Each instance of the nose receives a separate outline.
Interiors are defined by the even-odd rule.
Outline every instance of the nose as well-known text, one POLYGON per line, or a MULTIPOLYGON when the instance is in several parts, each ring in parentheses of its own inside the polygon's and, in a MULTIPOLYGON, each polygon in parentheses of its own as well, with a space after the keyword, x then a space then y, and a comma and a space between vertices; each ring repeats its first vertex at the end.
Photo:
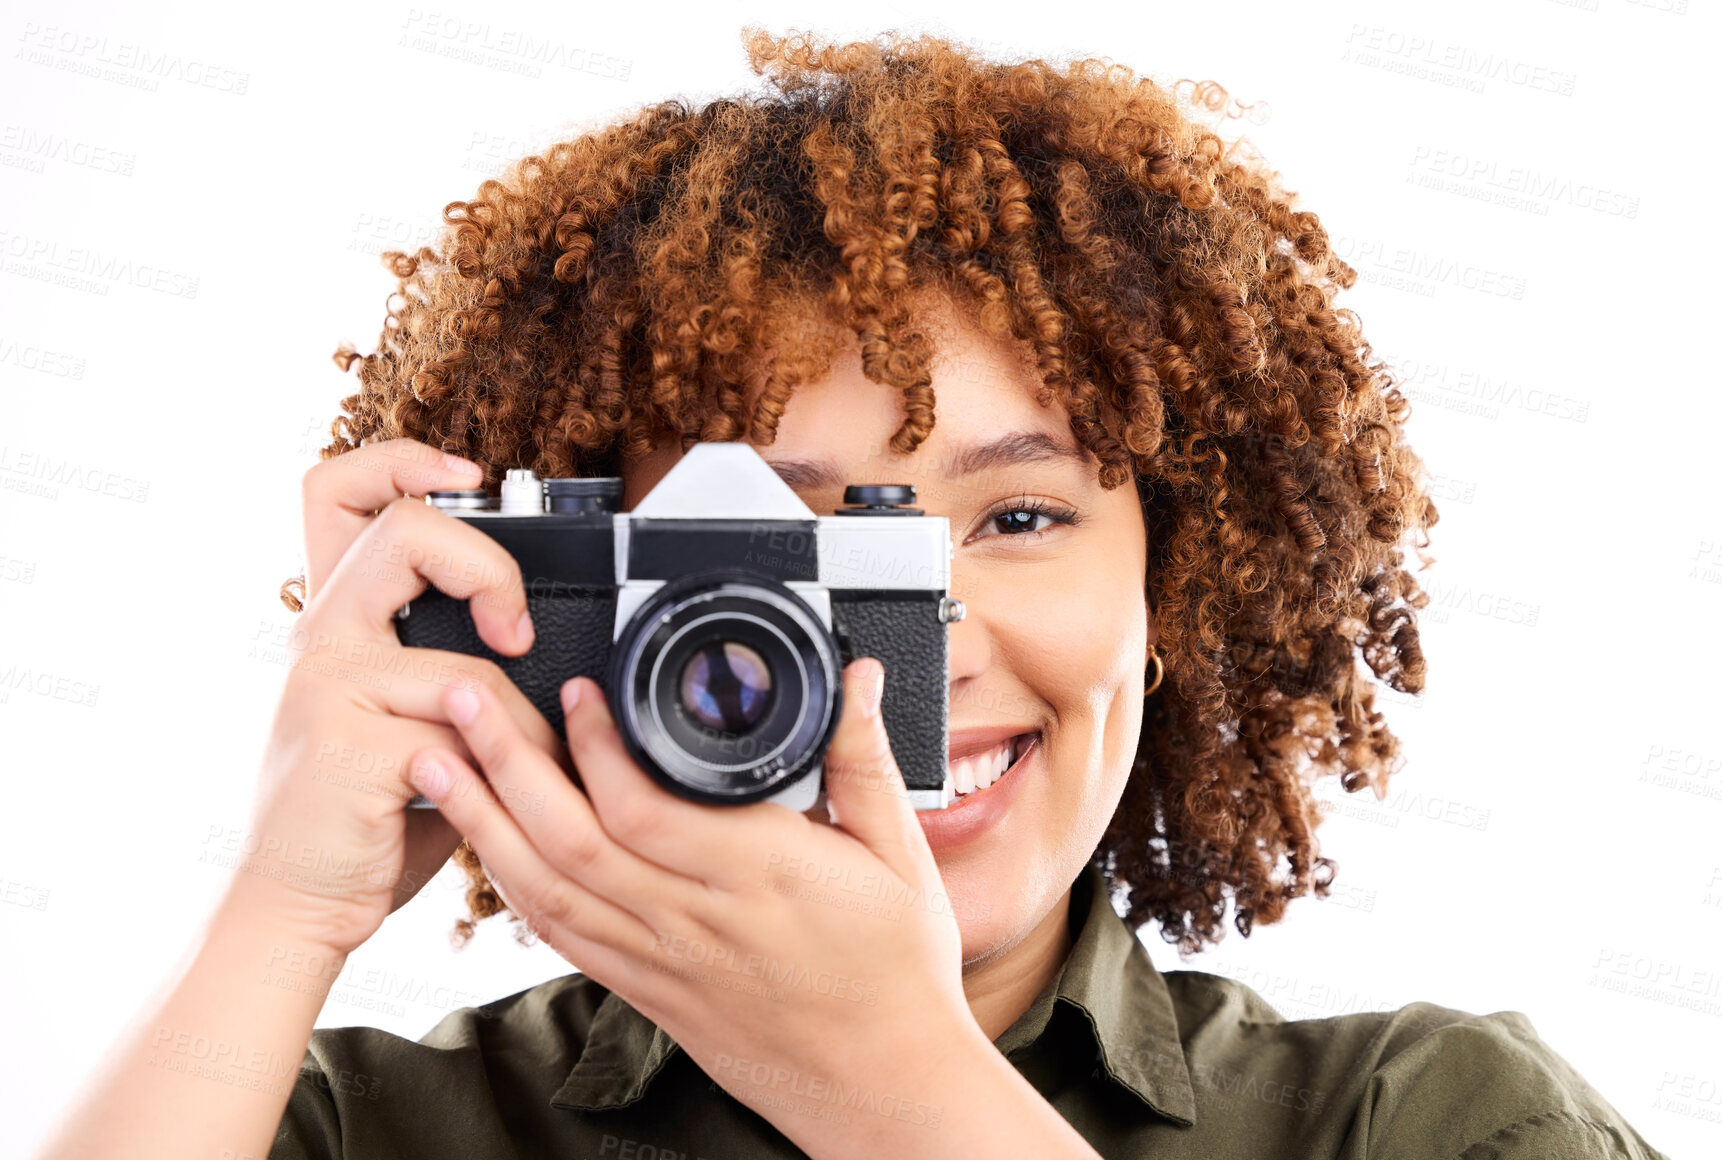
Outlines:
POLYGON ((948 624, 949 717, 954 722, 973 723, 977 713, 974 705, 963 708, 966 703, 982 701, 981 685, 993 662, 993 648, 988 626, 986 602, 973 587, 963 585, 960 572, 953 567, 950 596, 963 602, 965 611, 962 619, 948 624))

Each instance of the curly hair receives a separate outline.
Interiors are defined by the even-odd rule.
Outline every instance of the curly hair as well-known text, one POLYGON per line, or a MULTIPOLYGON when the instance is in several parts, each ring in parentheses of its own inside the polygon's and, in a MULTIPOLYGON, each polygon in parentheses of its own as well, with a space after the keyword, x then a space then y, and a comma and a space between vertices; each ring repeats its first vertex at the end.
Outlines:
MULTIPOLYGON (((1422 692, 1426 672, 1415 615, 1430 599, 1404 567, 1400 541, 1415 530, 1421 567, 1436 514, 1421 461, 1401 437, 1411 406, 1335 295, 1358 277, 1332 250, 1326 230, 1241 139, 1227 145, 1207 121, 1243 115, 1217 82, 1159 84, 1107 59, 993 61, 950 39, 885 32, 871 42, 839 43, 743 29, 750 67, 776 90, 691 105, 675 98, 517 161, 445 210, 437 245, 382 255, 398 282, 374 354, 341 343, 336 364, 359 372, 322 459, 383 438, 410 437, 480 462, 489 489, 514 465, 548 476, 608 475, 665 440, 771 442, 794 387, 825 373, 832 352, 800 330, 764 363, 762 390, 750 408, 745 383, 765 343, 810 295, 822 295, 827 319, 858 336, 865 377, 901 390, 906 415, 890 446, 909 454, 933 429, 932 346, 909 319, 912 295, 934 286, 968 307, 988 332, 1030 343, 1040 376, 1109 490, 1134 479, 1145 515, 1148 589, 1167 679, 1148 701, 1128 785, 1095 855, 1133 929, 1151 921, 1185 954, 1222 938, 1228 893, 1240 933, 1280 920, 1291 898, 1328 892, 1336 863, 1318 854, 1318 777, 1384 796, 1400 745, 1374 706, 1375 679, 1405 694, 1422 692)), ((457 945, 478 920, 507 910, 465 842, 456 855, 471 881, 457 945)), ((297 612, 303 576, 282 585, 282 600, 297 612)))

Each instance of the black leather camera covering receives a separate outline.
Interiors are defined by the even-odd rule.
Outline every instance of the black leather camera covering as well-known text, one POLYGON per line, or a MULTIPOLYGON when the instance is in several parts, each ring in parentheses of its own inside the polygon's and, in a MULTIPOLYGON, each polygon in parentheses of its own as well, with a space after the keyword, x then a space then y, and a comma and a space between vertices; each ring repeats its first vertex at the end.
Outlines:
POLYGON ((534 646, 521 657, 508 657, 491 650, 476 633, 467 600, 457 600, 430 588, 410 603, 407 616, 394 621, 397 636, 406 647, 447 650, 495 661, 544 716, 559 737, 566 736, 559 689, 570 677, 585 676, 604 684, 616 611, 616 588, 570 589, 559 595, 526 598, 534 629, 534 646))
POLYGON ((944 785, 947 749, 948 677, 947 673, 948 629, 938 618, 940 591, 831 590, 833 629, 841 632, 848 651, 844 661, 871 655, 884 663, 885 675, 882 715, 894 754, 908 789, 937 790, 944 785))

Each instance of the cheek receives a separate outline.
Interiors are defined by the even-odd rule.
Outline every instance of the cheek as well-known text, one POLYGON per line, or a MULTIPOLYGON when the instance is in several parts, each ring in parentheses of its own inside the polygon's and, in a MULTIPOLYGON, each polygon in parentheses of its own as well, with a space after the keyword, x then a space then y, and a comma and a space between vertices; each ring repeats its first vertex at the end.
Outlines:
POLYGON ((1011 655, 1009 663, 1032 693, 1051 706, 1062 729, 1094 730, 1114 714, 1121 694, 1131 694, 1134 675, 1142 671, 1147 651, 1147 618, 1139 580, 1114 561, 1073 557, 1034 568, 1033 576, 1012 584, 1013 592, 998 637, 1011 655))
POLYGON ((1116 557, 1074 556, 1035 567, 1031 582, 1012 581, 1014 596, 1006 623, 993 637, 1009 655, 999 659, 1052 718, 1044 757, 1049 776, 1024 802, 1038 832, 1030 844, 1056 860, 1087 857, 1108 822, 1127 781, 1136 753, 1140 730, 1142 677, 1147 649, 1147 617, 1140 577, 1116 557))

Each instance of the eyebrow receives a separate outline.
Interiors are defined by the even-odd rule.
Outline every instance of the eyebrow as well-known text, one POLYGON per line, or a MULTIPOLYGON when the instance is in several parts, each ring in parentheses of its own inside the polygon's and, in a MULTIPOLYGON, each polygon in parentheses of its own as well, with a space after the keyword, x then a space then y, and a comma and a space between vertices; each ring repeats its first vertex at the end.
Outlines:
MULTIPOLYGON (((1085 449, 1043 433, 1018 431, 1009 433, 987 442, 959 447, 951 458, 949 474, 954 477, 963 477, 1033 462, 1066 461, 1087 467, 1089 458, 1085 449)), ((870 481, 849 479, 842 470, 829 461, 805 459, 768 460, 768 464, 790 487, 810 489, 838 488, 850 483, 870 481)))

